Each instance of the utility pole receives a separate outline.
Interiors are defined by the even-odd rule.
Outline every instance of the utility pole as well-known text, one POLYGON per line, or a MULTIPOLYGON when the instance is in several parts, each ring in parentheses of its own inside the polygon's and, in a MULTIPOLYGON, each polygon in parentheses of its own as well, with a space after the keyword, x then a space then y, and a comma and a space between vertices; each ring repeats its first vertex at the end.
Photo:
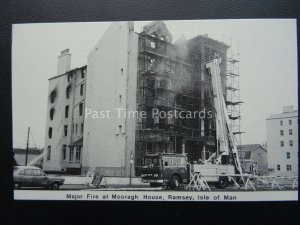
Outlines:
POLYGON ((28 157, 28 153, 29 141, 29 137, 30 127, 28 127, 27 143, 26 152, 25 166, 27 166, 28 157))

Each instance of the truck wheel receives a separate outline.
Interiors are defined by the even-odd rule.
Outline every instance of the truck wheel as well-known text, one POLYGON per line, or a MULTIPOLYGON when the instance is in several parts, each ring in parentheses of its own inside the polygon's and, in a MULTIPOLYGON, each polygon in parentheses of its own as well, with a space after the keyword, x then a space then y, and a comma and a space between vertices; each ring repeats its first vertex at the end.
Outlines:
POLYGON ((171 189, 178 189, 180 184, 180 180, 178 176, 176 176, 176 175, 172 177, 171 182, 171 186, 170 184, 171 189))
POLYGON ((223 189, 227 187, 228 185, 228 178, 226 177, 221 177, 223 176, 219 177, 219 181, 218 182, 215 186, 220 189, 223 189))
POLYGON ((56 182, 55 182, 51 185, 51 189, 54 190, 59 190, 59 184, 56 182))

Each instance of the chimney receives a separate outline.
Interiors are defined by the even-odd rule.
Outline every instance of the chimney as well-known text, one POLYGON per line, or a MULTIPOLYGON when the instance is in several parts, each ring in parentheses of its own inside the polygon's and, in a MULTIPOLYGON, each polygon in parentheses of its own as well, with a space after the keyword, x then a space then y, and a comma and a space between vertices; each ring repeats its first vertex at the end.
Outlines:
POLYGON ((58 58, 57 75, 60 75, 65 73, 70 70, 71 64, 71 55, 69 51, 69 49, 64 49, 66 50, 61 51, 61 53, 59 57, 58 58))
POLYGON ((283 109, 283 113, 287 113, 295 111, 293 109, 293 106, 284 106, 283 109))

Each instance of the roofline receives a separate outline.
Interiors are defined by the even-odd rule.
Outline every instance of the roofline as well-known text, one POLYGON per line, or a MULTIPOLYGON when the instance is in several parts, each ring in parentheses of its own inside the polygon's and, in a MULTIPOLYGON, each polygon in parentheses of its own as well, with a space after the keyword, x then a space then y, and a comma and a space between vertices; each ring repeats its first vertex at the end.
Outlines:
POLYGON ((52 77, 48 79, 49 81, 60 77, 63 76, 64 76, 73 71, 80 69, 87 68, 87 65, 85 65, 81 67, 77 67, 70 70, 65 73, 58 75, 52 77))
MULTIPOLYGON (((266 120, 282 119, 287 118, 294 118, 298 117, 298 114, 294 116, 287 116, 272 118, 267 118, 266 120)), ((276 115, 280 116, 278 115, 283 115, 281 114, 274 114, 274 116, 276 115)), ((297 111, 293 113, 299 112, 297 111)))

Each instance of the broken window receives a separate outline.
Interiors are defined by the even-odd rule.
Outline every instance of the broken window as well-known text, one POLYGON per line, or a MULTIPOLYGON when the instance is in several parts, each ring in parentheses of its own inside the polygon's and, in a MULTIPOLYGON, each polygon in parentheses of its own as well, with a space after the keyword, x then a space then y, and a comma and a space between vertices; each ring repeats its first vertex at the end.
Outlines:
POLYGON ((155 42, 151 41, 150 44, 151 48, 155 48, 156 46, 155 42))
POLYGON ((146 154, 152 154, 153 152, 153 144, 151 142, 147 142, 146 145, 146 154))
POLYGON ((68 81, 69 83, 72 78, 72 74, 70 72, 67 77, 68 81))
POLYGON ((86 70, 87 69, 82 69, 81 74, 81 78, 84 79, 85 78, 86 70))
POLYGON ((84 90, 84 84, 81 84, 80 87, 80 94, 82 97, 84 90))
POLYGON ((68 126, 66 125, 64 125, 64 136, 67 136, 68 132, 68 126))
POLYGON ((50 140, 52 137, 52 127, 49 127, 48 132, 48 136, 50 140))
POLYGON ((50 119, 53 120, 54 114, 54 108, 51 108, 50 111, 50 119))
POLYGON ((83 103, 80 103, 79 106, 79 115, 82 116, 83 112, 83 103))
POLYGON ((66 89, 66 98, 69 99, 71 90, 71 86, 68 86, 66 89))
POLYGON ((50 99, 51 103, 54 103, 56 96, 56 90, 53 90, 50 94, 50 99))
POLYGON ((170 60, 167 60, 165 61, 164 72, 169 73, 171 72, 171 64, 170 60))
POLYGON ((67 106, 69 105, 65 106, 65 118, 68 118, 69 110, 69 106, 67 106))

